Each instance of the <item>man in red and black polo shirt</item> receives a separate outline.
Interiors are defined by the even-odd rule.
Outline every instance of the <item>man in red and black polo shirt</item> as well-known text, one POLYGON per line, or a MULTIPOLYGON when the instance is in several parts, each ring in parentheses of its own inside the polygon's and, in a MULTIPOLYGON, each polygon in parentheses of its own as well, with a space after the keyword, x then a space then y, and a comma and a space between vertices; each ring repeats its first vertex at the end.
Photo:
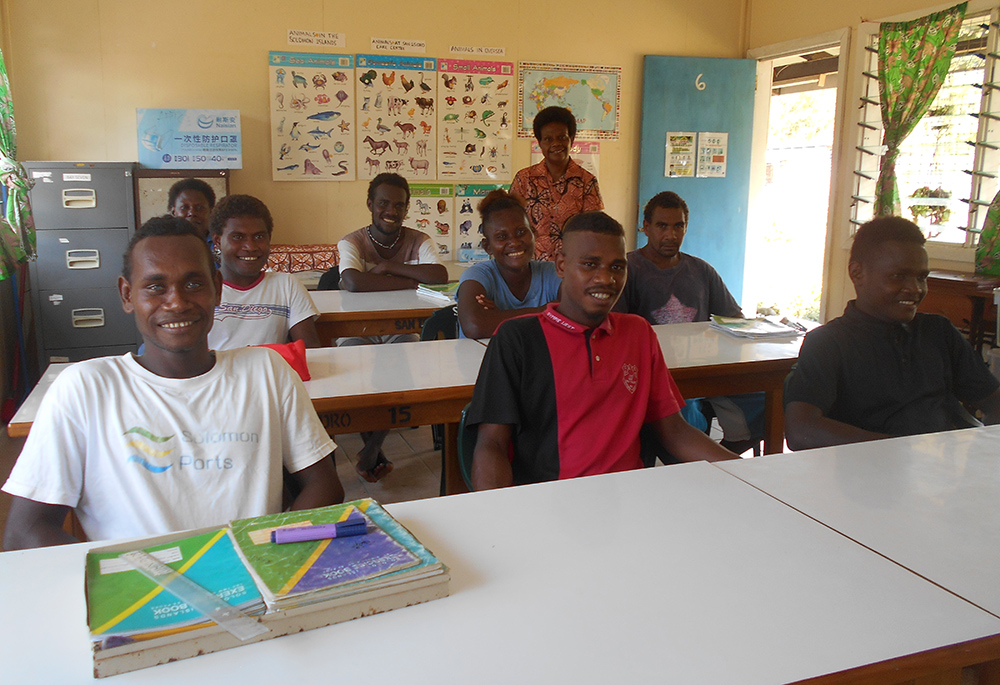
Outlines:
POLYGON ((571 218, 563 229, 563 252, 556 257, 556 271, 563 279, 561 300, 539 313, 511 319, 500 326, 492 339, 481 368, 466 423, 479 426, 473 465, 473 487, 483 489, 642 468, 638 434, 644 424, 651 424, 664 447, 681 460, 723 460, 735 456, 686 423, 679 413, 684 402, 666 367, 656 336, 648 323, 639 316, 610 312, 625 286, 627 271, 623 226, 603 212, 587 212, 571 218))

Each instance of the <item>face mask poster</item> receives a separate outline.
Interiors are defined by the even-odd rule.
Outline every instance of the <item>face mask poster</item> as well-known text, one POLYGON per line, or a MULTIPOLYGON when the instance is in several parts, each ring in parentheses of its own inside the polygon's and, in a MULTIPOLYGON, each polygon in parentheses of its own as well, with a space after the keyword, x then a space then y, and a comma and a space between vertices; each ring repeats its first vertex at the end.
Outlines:
POLYGON ((139 162, 143 167, 153 169, 242 169, 242 164, 240 110, 191 109, 137 109, 138 156, 139 162))

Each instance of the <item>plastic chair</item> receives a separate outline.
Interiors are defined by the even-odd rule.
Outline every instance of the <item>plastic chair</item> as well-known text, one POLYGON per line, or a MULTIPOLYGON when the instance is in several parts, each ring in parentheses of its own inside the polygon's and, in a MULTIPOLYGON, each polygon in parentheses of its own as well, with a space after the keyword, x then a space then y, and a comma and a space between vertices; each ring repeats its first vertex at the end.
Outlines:
POLYGON ((317 290, 339 290, 340 273, 339 266, 335 266, 322 275, 317 286, 317 290))
POLYGON ((458 455, 460 468, 463 479, 470 492, 473 488, 472 485, 471 476, 473 457, 477 439, 478 429, 476 426, 466 426, 467 413, 471 404, 467 404, 462 411, 459 425, 458 444, 458 455))
POLYGON ((436 311, 424 322, 420 336, 421 341, 441 339, 456 339, 458 336, 457 309, 457 305, 450 305, 436 311))

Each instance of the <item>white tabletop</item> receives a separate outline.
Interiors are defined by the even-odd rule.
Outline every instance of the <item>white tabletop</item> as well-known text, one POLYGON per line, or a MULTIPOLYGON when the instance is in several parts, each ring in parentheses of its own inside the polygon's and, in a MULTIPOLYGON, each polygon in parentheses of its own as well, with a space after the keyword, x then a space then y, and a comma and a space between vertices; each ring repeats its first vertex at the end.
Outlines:
MULTIPOLYGON (((307 349, 307 361, 312 379, 305 383, 311 399, 316 399, 466 386, 475 384, 480 366, 486 349, 474 340, 435 340, 431 341, 389 345, 370 345, 335 348, 307 349)), ((71 363, 57 363, 50 365, 9 423, 16 424, 33 422, 43 397, 54 380, 71 363)))
POLYGON ((738 338, 712 329, 707 321, 687 323, 655 325, 653 328, 659 341, 668 368, 681 368, 775 360, 796 359, 802 342, 802 336, 768 340, 754 340, 738 338))
POLYGON ((415 290, 364 292, 352 292, 344 290, 328 290, 326 291, 310 291, 309 294, 321 314, 337 314, 386 311, 405 311, 417 309, 431 309, 444 307, 449 304, 440 298, 418 295, 415 290))
POLYGON ((795 508, 1000 617, 1000 426, 995 426, 855 444, 725 463, 719 466, 795 508))
POLYGON ((459 340, 451 339, 388 345, 369 345, 334 348, 307 349, 307 361, 312 379, 304 383, 312 399, 454 387, 474 385, 486 348, 472 340, 459 340))
MULTIPOLYGON (((391 505, 387 508, 452 569, 451 597, 263 643, 116 676, 113 683, 241 682, 246 683, 314 682, 333 678, 338 682, 495 683, 577 683, 646 682, 771 684, 792 681, 999 633, 1000 620, 862 547, 710 465, 698 463, 391 505)), ((0 666, 6 682, 92 683, 83 589, 84 544, 0 555, 0 666)))

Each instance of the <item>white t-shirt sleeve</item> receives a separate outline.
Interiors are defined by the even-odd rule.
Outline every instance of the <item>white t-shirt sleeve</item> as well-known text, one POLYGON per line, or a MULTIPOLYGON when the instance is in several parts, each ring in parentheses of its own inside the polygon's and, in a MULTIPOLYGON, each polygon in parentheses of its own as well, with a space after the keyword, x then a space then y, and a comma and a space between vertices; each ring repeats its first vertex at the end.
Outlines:
POLYGON ((84 384, 84 380, 76 378, 78 370, 71 367, 63 371, 45 394, 32 425, 32 429, 9 477, 2 489, 9 494, 42 503, 73 507, 78 505, 83 488, 85 451, 88 431, 76 412, 85 410, 89 400, 78 391, 84 384))
POLYGON ((437 248, 433 240, 428 237, 420 243, 418 253, 417 264, 441 264, 437 248))
POLYGON ((339 268, 341 273, 348 269, 354 269, 363 273, 366 271, 364 260, 354 244, 346 240, 340 240, 337 245, 339 254, 339 268))
POLYGON ((274 350, 267 350, 270 356, 282 400, 278 404, 282 415, 276 419, 282 422, 282 453, 283 463, 290 473, 294 473, 313 465, 334 451, 336 446, 323 427, 301 380, 286 362, 274 350))
POLYGON ((288 298, 290 307, 289 320, 289 328, 309 318, 315 319, 320 314, 318 310, 304 285, 293 275, 289 274, 290 278, 290 290, 288 298))

